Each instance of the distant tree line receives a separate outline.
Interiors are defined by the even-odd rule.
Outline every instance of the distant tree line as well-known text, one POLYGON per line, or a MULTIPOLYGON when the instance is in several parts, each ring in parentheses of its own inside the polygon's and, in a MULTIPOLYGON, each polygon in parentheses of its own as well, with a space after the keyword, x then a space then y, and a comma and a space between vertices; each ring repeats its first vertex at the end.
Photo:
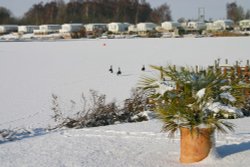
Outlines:
MULTIPOLYGON (((64 2, 64 0, 55 0, 45 3, 41 2, 33 5, 21 18, 15 18, 9 9, 0 6, 0 24, 34 24, 38 25, 42 24, 46 24, 81 23, 88 23, 99 22, 103 23, 116 22, 127 22, 135 24, 139 22, 145 22, 150 21, 158 24, 164 21, 172 21, 171 11, 169 5, 165 3, 156 8, 152 8, 149 3, 144 0, 71 0, 67 3, 64 2)), ((250 10, 244 11, 243 7, 239 6, 236 2, 226 3, 226 10, 227 18, 237 22, 243 19, 250 19, 250 10)))
POLYGON ((116 22, 125 22, 134 23, 151 21, 156 23, 160 23, 164 21, 172 20, 170 7, 165 3, 156 8, 152 8, 149 3, 144 0, 71 0, 67 3, 64 2, 64 0, 56 0, 49 2, 45 3, 41 2, 37 4, 35 4, 25 13, 23 17, 18 19, 12 17, 11 11, 3 7, 0 8, 0 24, 14 23, 23 24, 47 24, 78 23, 84 23, 99 22, 103 23, 116 22))
POLYGON ((16 23, 17 20, 13 17, 10 10, 6 8, 0 6, 0 24, 9 24, 16 23))

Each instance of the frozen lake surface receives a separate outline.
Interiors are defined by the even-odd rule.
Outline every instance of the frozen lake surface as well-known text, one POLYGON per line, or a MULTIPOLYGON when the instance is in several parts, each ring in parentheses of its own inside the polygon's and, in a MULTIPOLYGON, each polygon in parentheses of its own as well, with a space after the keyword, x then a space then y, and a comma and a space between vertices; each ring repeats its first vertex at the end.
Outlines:
MULTIPOLYGON (((21 128, 33 130, 27 135, 20 135, 17 141, 0 143, 0 166, 7 167, 26 166, 49 167, 109 167, 113 166, 122 167, 150 167, 154 166, 163 167, 181 167, 179 160, 180 153, 179 149, 180 145, 179 134, 173 139, 167 138, 167 134, 161 132, 162 123, 156 119, 139 123, 129 123, 93 128, 59 130, 46 133, 42 129, 52 123, 51 114, 52 94, 56 94, 59 98, 62 109, 72 111, 72 101, 81 104, 82 92, 87 97, 88 91, 92 89, 107 95, 109 101, 116 99, 118 103, 122 104, 123 100, 129 97, 131 88, 136 87, 141 76, 153 73, 148 66, 173 64, 180 65, 198 65, 204 67, 213 64, 215 59, 228 59, 230 64, 235 63, 236 60, 245 62, 249 59, 250 47, 250 37, 243 38, 198 38, 164 39, 133 39, 111 40, 78 40, 27 42, 0 42, 0 130, 4 128, 21 128), (121 76, 115 75, 119 66, 123 72, 121 76), (114 66, 114 74, 108 72, 110 65, 114 66), (145 64, 146 72, 140 71, 145 64)), ((216 134, 216 149, 219 156, 215 158, 213 154, 204 161, 188 166, 203 167, 218 166, 222 167, 249 166, 250 145, 249 118, 241 118, 243 119, 229 120, 237 126, 235 132, 224 135, 216 134)))
POLYGON ((250 50, 249 45, 250 41, 249 37, 232 38, 207 38, 147 39, 92 39, 69 40, 55 41, 25 42, 0 42, 0 49, 0 127, 32 126, 46 126, 51 119, 49 115, 52 115, 51 106, 51 97, 52 93, 58 95, 67 108, 69 100, 73 100, 79 103, 82 92, 87 96, 90 88, 106 95, 109 101, 116 99, 120 104, 124 100, 129 97, 131 88, 135 87, 141 76, 150 74, 152 72, 148 65, 165 65, 169 64, 184 65, 199 65, 205 67, 213 64, 215 59, 228 59, 229 63, 233 63, 237 60, 245 62, 249 57, 250 50), (111 64, 114 70, 114 74, 110 74, 108 70, 111 64), (122 72, 121 76, 116 75, 119 66, 122 72), (146 67, 146 71, 142 73, 141 68, 144 64, 146 67))

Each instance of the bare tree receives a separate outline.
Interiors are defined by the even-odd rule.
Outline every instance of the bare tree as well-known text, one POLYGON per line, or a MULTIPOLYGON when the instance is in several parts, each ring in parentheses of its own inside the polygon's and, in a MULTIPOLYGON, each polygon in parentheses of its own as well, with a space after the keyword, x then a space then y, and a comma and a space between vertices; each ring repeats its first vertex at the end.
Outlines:
POLYGON ((233 20, 235 22, 237 22, 245 18, 244 15, 244 9, 240 6, 236 5, 238 4, 234 2, 230 3, 229 2, 226 6, 227 12, 227 18, 233 20))

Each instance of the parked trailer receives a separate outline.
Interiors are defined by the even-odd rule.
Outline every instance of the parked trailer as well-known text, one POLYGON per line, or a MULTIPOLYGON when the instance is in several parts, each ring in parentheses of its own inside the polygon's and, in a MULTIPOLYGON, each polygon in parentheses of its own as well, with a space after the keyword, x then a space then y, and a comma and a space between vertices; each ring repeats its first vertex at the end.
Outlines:
POLYGON ((13 32, 17 32, 18 30, 18 26, 16 25, 0 25, 0 34, 7 34, 13 32))
POLYGON ((22 26, 18 26, 18 33, 33 33, 34 30, 38 30, 39 28, 39 26, 35 25, 20 25, 22 26))
POLYGON ((137 30, 140 32, 154 31, 156 29, 157 25, 151 22, 144 22, 142 23, 138 23, 137 26, 137 30))
POLYGON ((72 23, 70 24, 63 24, 61 30, 60 28, 59 33, 67 33, 78 32, 80 31, 84 28, 83 24, 79 23, 72 23))
POLYGON ((189 30, 197 30, 198 31, 207 29, 206 28, 206 24, 204 22, 200 22, 190 21, 189 23, 188 21, 187 28, 189 30))
POLYGON ((232 20, 228 19, 224 20, 218 20, 213 22, 215 23, 213 23, 216 30, 233 30, 234 22, 232 20))
POLYGON ((244 31, 246 31, 244 30, 250 31, 250 19, 246 19, 248 20, 241 20, 239 23, 240 29, 244 31))
POLYGON ((128 31, 128 28, 130 24, 127 23, 113 22, 109 24, 108 25, 108 31, 112 32, 113 33, 120 33, 128 31))
POLYGON ((175 31, 173 30, 177 29, 181 27, 181 24, 176 22, 172 22, 166 21, 167 22, 163 22, 161 25, 162 28, 167 31, 175 31))
POLYGON ((108 30, 108 28, 107 24, 99 23, 93 23, 85 25, 86 31, 87 32, 102 31, 103 31, 103 32, 108 30))
POLYGON ((34 30, 34 34, 45 34, 58 33, 59 31, 60 28, 61 30, 61 25, 55 24, 49 24, 45 25, 40 25, 38 30, 34 30))
POLYGON ((93 23, 85 25, 85 27, 87 38, 93 38, 102 36, 102 34, 108 31, 108 27, 107 24, 99 23, 93 23))
POLYGON ((67 39, 76 38, 80 38, 85 36, 85 29, 83 25, 84 24, 78 23, 72 23, 74 24, 70 23, 72 24, 63 24, 61 29, 59 31, 60 35, 64 38, 67 39))

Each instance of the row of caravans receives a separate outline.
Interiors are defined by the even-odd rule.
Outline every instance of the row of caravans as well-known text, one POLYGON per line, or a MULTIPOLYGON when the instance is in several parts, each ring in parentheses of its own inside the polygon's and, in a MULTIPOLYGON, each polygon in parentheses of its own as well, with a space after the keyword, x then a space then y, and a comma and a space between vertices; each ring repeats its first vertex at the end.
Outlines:
POLYGON ((207 23, 207 30, 212 30, 210 31, 216 30, 214 31, 223 30, 233 30, 234 26, 234 22, 231 20, 218 20, 212 23, 207 23))
MULTIPOLYGON (((226 20, 217 20, 213 22, 208 22, 210 23, 191 21, 182 23, 166 22, 162 23, 162 28, 164 28, 166 30, 171 30, 175 29, 182 28, 189 30, 209 30, 213 31, 228 30, 233 30, 235 26, 235 24, 232 20, 228 19, 224 19, 226 20)), ((246 20, 243 20, 239 21, 239 25, 237 26, 241 29, 239 30, 250 30, 250 19, 246 20)))
MULTIPOLYGON (((58 25, 60 24, 50 24, 37 26, 35 25, 25 25, 21 26, 15 25, 0 25, 0 34, 5 34, 13 32, 24 33, 44 34, 57 33, 65 33, 78 32, 84 28, 86 32, 100 31, 105 32, 109 31, 113 33, 132 32, 136 32, 138 33, 142 32, 155 31, 155 30, 160 31, 173 31, 182 28, 186 30, 207 30, 211 31, 230 30, 234 29, 234 22, 231 20, 217 20, 212 23, 208 23, 191 21, 183 23, 171 22, 167 22, 169 21, 164 22, 159 26, 151 22, 139 23, 135 25, 132 25, 128 23, 123 23, 115 22, 107 24, 99 23, 93 23, 84 25, 80 23, 68 24, 58 25)), ((239 28, 242 30, 250 30, 250 20, 243 20, 239 22, 239 28)))
MULTIPOLYGON (((209 23, 197 22, 188 22, 187 26, 188 28, 201 29, 211 31, 219 31, 228 30, 232 30, 236 27, 234 22, 233 21, 229 19, 224 19, 226 20, 217 20, 213 22, 209 23)), ((250 31, 250 19, 245 19, 247 20, 243 20, 239 21, 238 26, 239 30, 244 31, 250 31)))
MULTIPOLYGON (((207 23, 203 22, 198 22, 192 21, 182 24, 182 28, 183 27, 188 30, 202 30, 215 31, 232 30, 234 29, 234 22, 232 20, 228 20, 229 19, 225 20, 219 20, 212 22, 207 23)), ((249 21, 250 23, 250 20, 249 21)))
POLYGON ((148 31, 152 31, 156 30, 157 25, 153 23, 149 22, 139 23, 137 25, 133 25, 128 23, 114 22, 107 24, 100 24, 96 23, 92 24, 88 24, 85 26, 86 30, 86 32, 91 32, 97 30, 110 31, 108 32, 114 33, 131 32, 138 32, 142 31, 144 32, 148 31))
POLYGON ((84 28, 85 28, 86 32, 91 32, 99 30, 108 31, 112 32, 113 33, 125 32, 130 30, 135 31, 150 31, 154 30, 157 26, 156 24, 152 23, 140 23, 136 25, 137 29, 131 29, 131 24, 127 23, 124 23, 114 22, 112 23, 107 24, 99 23, 93 23, 84 25, 79 23, 69 24, 65 24, 61 25, 57 24, 50 24, 37 26, 35 25, 25 25, 21 26, 15 25, 0 25, 0 32, 1 34, 5 34, 13 32, 24 33, 44 34, 57 33, 64 33, 77 32, 84 28))
POLYGON ((20 25, 22 26, 14 25, 0 25, 0 34, 6 34, 14 32, 23 33, 23 34, 27 33, 42 34, 46 34, 62 32, 78 31, 82 25, 83 24, 65 24, 61 25, 57 24, 48 24, 46 25, 39 25, 41 26, 33 25, 20 25))
MULTIPOLYGON (((175 29, 183 29, 189 31, 200 31, 204 30, 214 32, 219 31, 234 30, 236 26, 237 27, 233 21, 228 19, 224 19, 226 20, 217 20, 213 22, 208 22, 210 23, 191 21, 182 23, 166 22, 162 23, 161 27, 165 30, 169 31, 173 31, 175 29)), ((248 20, 243 20, 239 21, 238 28, 239 30, 244 31, 250 31, 250 19, 248 20)))

